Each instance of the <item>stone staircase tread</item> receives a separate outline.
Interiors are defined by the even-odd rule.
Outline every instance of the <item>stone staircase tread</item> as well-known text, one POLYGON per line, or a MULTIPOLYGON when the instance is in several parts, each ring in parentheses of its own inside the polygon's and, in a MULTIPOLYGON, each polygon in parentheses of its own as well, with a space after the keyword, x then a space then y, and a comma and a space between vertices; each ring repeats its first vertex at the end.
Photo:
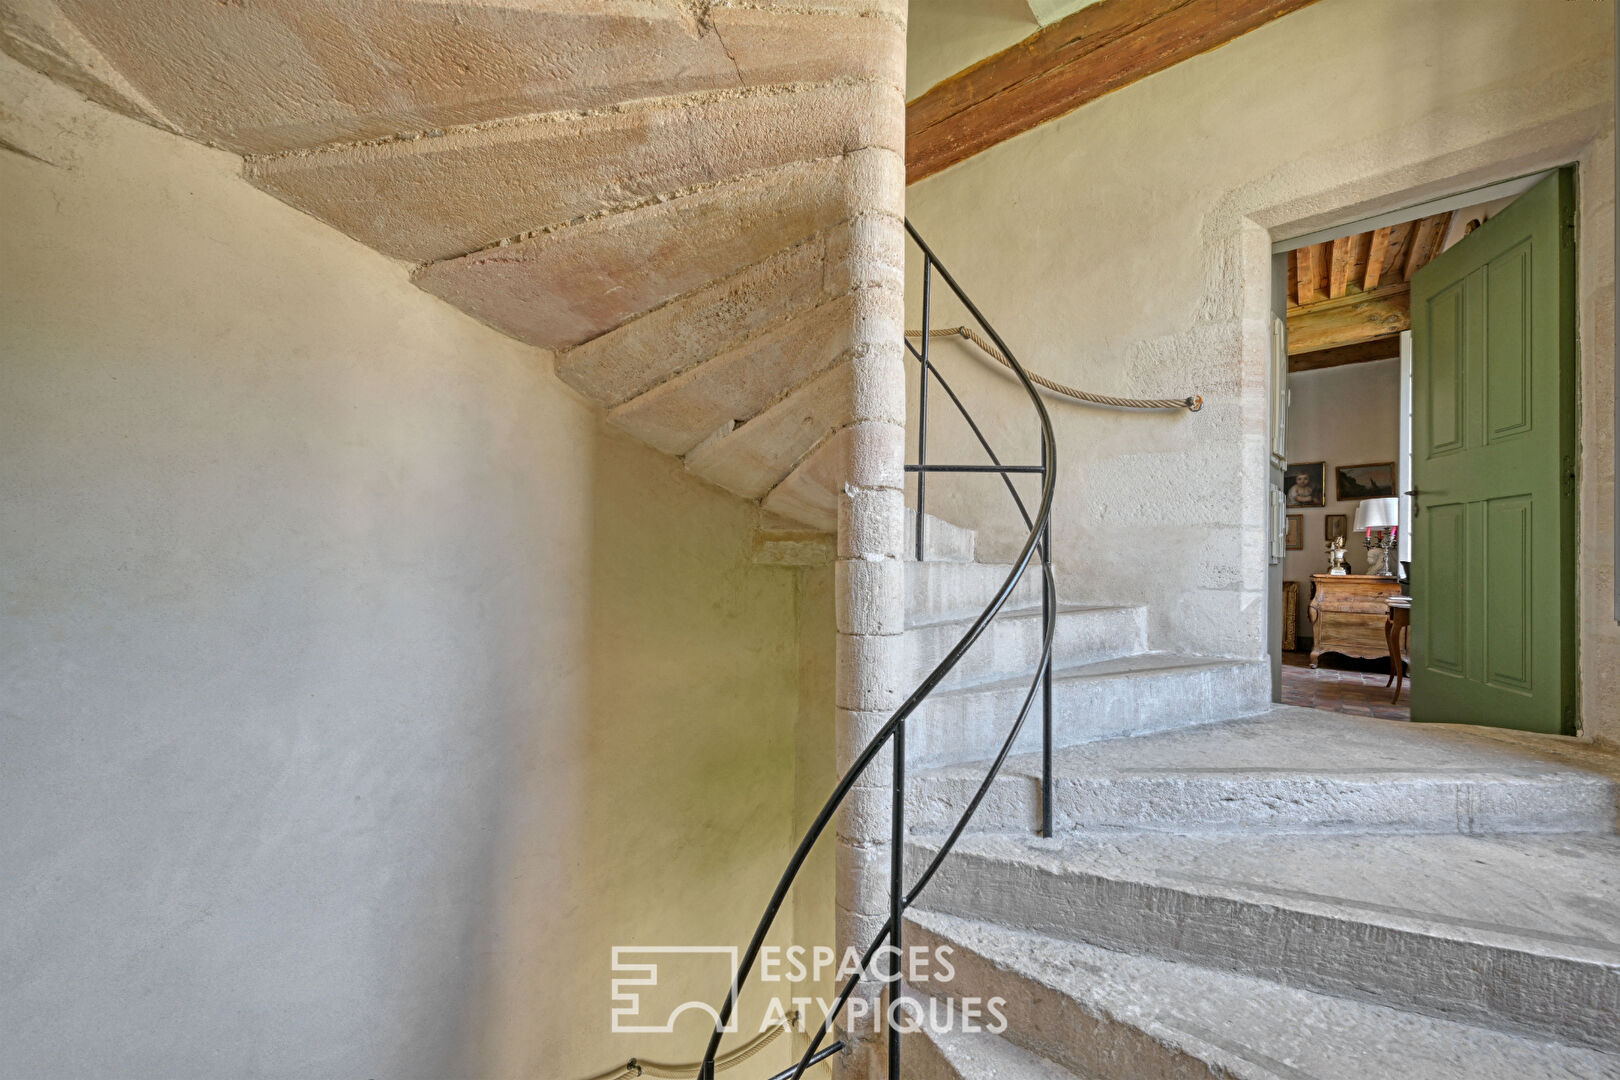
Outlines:
MULTIPOLYGON (((1075 1073, 1017 1045, 1001 1035, 986 1030, 962 1031, 959 1024, 941 1025, 937 1031, 930 1023, 920 1027, 915 1036, 928 1040, 930 1050, 945 1066, 945 1080, 1086 1080, 1075 1073)), ((933 1070, 916 1062, 915 1055, 907 1054, 904 1059, 908 1073, 924 1080, 935 1080, 933 1070)), ((925 997, 908 990, 905 995, 925 1009, 930 1005, 925 997)))
MULTIPOLYGON (((1291 706, 1276 706, 1261 714, 1146 735, 1111 738, 1059 748, 1054 752, 1054 775, 1101 780, 1166 776, 1190 779, 1331 777, 1341 779, 1390 780, 1413 777, 1554 780, 1614 787, 1620 795, 1620 755, 1572 738, 1454 725, 1414 724, 1291 706)), ((1021 754, 1008 759, 1003 771, 1010 776, 1038 777, 1042 768, 1039 755, 1021 754)), ((1112 661, 1087 667, 1106 667, 1112 661)))
POLYGON ((1103 1064, 1095 1072, 1120 1080, 1148 1080, 1173 1063, 1176 1076, 1214 1076, 1254 1080, 1312 1080, 1318 1078, 1461 1080, 1522 1080, 1527 1077, 1620 1078, 1620 1056, 1291 987, 1255 977, 1120 952, 935 913, 914 911, 908 918, 907 943, 949 942, 956 950, 957 982, 930 988, 938 992, 978 995, 1011 990, 1008 1034, 1041 1053, 1076 1069, 1103 1064))
MULTIPOLYGON (((1061 665, 1061 658, 1055 658, 1053 684, 1078 679, 1121 677, 1176 671, 1219 668, 1253 663, 1245 660, 1163 652, 1145 652, 1081 664, 1061 665)), ((979 683, 938 692, 932 696, 940 697, 955 694, 980 693, 1027 687, 1031 676, 1016 676, 1006 679, 979 683)), ((1132 610, 1128 607, 1084 609, 1080 610, 1132 610)))
MULTIPOLYGON (((969 834, 962 838, 952 855, 1015 865, 1021 880, 1032 871, 1051 873, 1052 880, 1101 879, 1199 896, 1224 903, 1357 923, 1376 933, 1400 932, 1608 966, 1620 985, 1620 836, 1573 834, 1491 836, 1433 835, 1328 836, 1274 835, 1256 836, 1093 833, 1047 840, 1024 836, 969 834)), ((921 840, 919 849, 938 849, 921 840)))
MULTIPOLYGON (((1139 610, 1142 605, 1121 605, 1070 603, 1058 603, 1057 615, 1102 612, 1127 612, 1139 610)), ((927 618, 916 621, 908 619, 904 627, 909 630, 960 624, 965 632, 978 616, 977 612, 970 615, 959 615, 936 618, 927 618)), ((1038 597, 1031 605, 1012 606, 1012 600, 997 614, 997 620, 1039 619, 1042 613, 1038 597)))

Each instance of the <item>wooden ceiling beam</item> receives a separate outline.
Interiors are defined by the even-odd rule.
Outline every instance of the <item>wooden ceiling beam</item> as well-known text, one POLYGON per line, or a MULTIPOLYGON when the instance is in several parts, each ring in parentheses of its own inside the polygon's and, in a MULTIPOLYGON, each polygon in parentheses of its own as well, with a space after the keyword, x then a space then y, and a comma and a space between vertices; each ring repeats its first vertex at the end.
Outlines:
POLYGON ((1385 265, 1394 226, 1385 226, 1373 231, 1368 253, 1367 265, 1363 282, 1364 289, 1370 291, 1378 288, 1385 265))
POLYGON ((1318 289, 1319 271, 1317 261, 1319 250, 1317 245, 1298 249, 1294 254, 1297 260, 1296 295, 1296 304, 1302 306, 1311 304, 1321 298, 1318 289))
POLYGON ((1408 254, 1403 278, 1409 283, 1414 273, 1428 263, 1438 254, 1450 227, 1452 212, 1447 212, 1422 219, 1417 228, 1417 235, 1408 254))
POLYGON ((1329 298, 1334 299, 1342 297, 1346 294, 1352 262, 1352 237, 1347 236, 1335 239, 1332 243, 1332 261, 1329 294, 1329 298))
POLYGON ((1384 263, 1384 268, 1380 276, 1379 287, 1404 282, 1404 265, 1418 222, 1408 221, 1391 227, 1390 240, 1384 263))
POLYGON ((1289 356, 1363 342, 1407 329, 1410 325, 1410 289, 1405 283, 1366 293, 1350 294, 1338 299, 1329 299, 1289 311, 1287 317, 1289 356))
POLYGON ((1351 292, 1366 292, 1365 279, 1372 238, 1371 231, 1357 234, 1351 238, 1351 258, 1347 284, 1351 292))
POLYGON ((1395 358, 1399 356, 1400 333, 1393 333, 1347 345, 1290 355, 1287 367, 1290 374, 1337 366, 1395 358))
POLYGON ((1310 3, 1315 0, 1226 0, 1190 3, 1185 0, 1100 0, 1041 30, 1013 46, 945 80, 908 104, 906 130, 907 183, 914 183, 1023 132, 1061 116, 1102 95, 1211 49, 1310 3))

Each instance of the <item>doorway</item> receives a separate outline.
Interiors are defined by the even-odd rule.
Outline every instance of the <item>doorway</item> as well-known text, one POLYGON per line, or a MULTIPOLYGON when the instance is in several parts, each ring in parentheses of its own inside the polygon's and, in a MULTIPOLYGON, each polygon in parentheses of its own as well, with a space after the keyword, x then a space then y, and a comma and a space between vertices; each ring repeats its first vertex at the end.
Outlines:
POLYGON ((1396 719, 1412 704, 1412 719, 1573 731, 1573 594, 1551 617, 1536 619, 1547 598, 1573 582, 1571 498, 1553 483, 1532 514, 1523 483, 1496 484, 1461 503, 1441 496, 1458 485, 1445 470, 1489 444, 1491 461, 1475 456, 1472 475, 1500 477, 1510 461, 1554 478, 1572 454, 1573 382, 1572 250, 1560 261, 1574 200, 1556 195, 1573 184, 1568 169, 1497 185, 1277 244, 1274 250, 1279 342, 1286 342, 1286 391, 1273 399, 1284 456, 1274 455, 1274 660, 1279 661, 1279 701, 1396 719), (1531 223, 1545 234, 1529 246, 1549 253, 1534 271, 1539 293, 1513 275, 1527 267, 1527 205, 1549 203, 1557 204, 1531 223), (1506 406, 1520 387, 1541 406, 1540 439, 1512 437, 1536 427, 1522 409, 1508 425, 1506 406), (1472 434, 1436 439, 1436 419, 1460 425, 1466 412, 1472 434), (1414 480, 1411 410, 1418 408, 1416 476, 1431 481, 1427 491, 1414 480), (1487 432, 1483 398, 1495 401, 1496 425, 1487 432), (1534 329, 1542 334, 1534 349, 1513 347, 1534 329), (1533 653, 1541 695, 1530 690, 1533 653), (1552 357, 1532 372, 1530 354, 1552 357), (1540 567, 1533 591, 1530 566, 1540 567))

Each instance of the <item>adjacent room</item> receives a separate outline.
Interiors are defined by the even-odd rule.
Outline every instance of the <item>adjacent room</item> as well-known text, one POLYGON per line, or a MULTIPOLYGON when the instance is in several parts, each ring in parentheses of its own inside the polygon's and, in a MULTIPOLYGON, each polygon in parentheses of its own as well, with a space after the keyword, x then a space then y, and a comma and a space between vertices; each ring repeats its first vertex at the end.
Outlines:
MULTIPOLYGON (((1404 220, 1367 220, 1304 238, 1284 254, 1287 274, 1286 464, 1283 470, 1283 700, 1288 703, 1393 720, 1412 720, 1410 699, 1413 541, 1421 528, 1412 507, 1413 294, 1437 273, 1424 271, 1546 177, 1540 174, 1387 216, 1404 220)), ((1465 300, 1454 307, 1458 355, 1472 347, 1489 369, 1492 356, 1503 357, 1499 331, 1476 298, 1477 313, 1464 312, 1470 285, 1464 280, 1455 291, 1465 300)), ((1492 298, 1510 276, 1492 262, 1473 286, 1492 298)), ((1461 563, 1467 545, 1449 536, 1436 555, 1461 563)), ((1428 336, 1440 335, 1442 351, 1452 343, 1438 325, 1428 336)), ((1448 291, 1431 285, 1425 294, 1438 299, 1448 291)), ((1509 241, 1510 254, 1523 255, 1521 243, 1509 241)), ((1521 338, 1529 324, 1511 327, 1521 338)))

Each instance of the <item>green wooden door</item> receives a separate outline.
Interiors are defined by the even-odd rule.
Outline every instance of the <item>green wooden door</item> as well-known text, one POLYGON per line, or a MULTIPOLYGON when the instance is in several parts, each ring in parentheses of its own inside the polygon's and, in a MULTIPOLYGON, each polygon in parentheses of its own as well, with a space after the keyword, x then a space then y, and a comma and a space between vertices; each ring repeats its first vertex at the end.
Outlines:
POLYGON ((1415 274, 1412 282, 1414 507, 1412 560, 1411 703, 1413 720, 1479 724, 1572 735, 1575 717, 1574 525, 1574 210, 1572 170, 1563 169, 1542 182, 1415 274))

